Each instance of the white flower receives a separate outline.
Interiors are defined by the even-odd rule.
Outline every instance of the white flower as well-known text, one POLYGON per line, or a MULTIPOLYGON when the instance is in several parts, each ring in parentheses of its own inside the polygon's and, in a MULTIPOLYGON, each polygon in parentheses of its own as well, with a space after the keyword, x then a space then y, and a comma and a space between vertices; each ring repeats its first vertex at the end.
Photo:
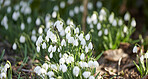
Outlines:
POLYGON ((55 18, 57 17, 57 13, 55 11, 52 13, 52 17, 55 18))
POLYGON ((62 70, 63 73, 67 71, 67 66, 64 64, 60 65, 59 71, 60 70, 62 70))
POLYGON ((84 71, 82 75, 83 75, 84 78, 87 78, 92 74, 88 71, 84 71))
POLYGON ((44 74, 46 74, 47 73, 45 69, 43 68, 42 67, 39 71, 39 73, 44 74))
POLYGON ((92 50, 93 46, 91 41, 88 45, 88 48, 92 50))
POLYGON ((31 39, 34 43, 35 42, 37 38, 34 34, 33 36, 32 34, 31 39))
POLYGON ((51 78, 53 75, 54 77, 54 72, 52 71, 50 71, 46 74, 51 78))
POLYGON ((127 12, 124 16, 124 20, 127 21, 131 20, 130 19, 130 14, 127 12))
POLYGON ((82 68, 87 67, 88 67, 88 63, 84 62, 82 62, 82 67, 81 65, 82 68))
POLYGON ((85 52, 88 53, 88 49, 89 50, 87 46, 85 46, 85 52))
POLYGON ((65 34, 65 30, 63 29, 60 33, 61 36, 64 36, 65 34))
POLYGON ((86 20, 89 25, 92 21, 90 17, 91 16, 87 16, 87 19, 86 20))
POLYGON ((90 34, 88 34, 85 36, 86 40, 89 40, 90 38, 90 34))
POLYGON ((45 63, 42 65, 43 69, 44 67, 46 71, 47 70, 49 66, 47 63, 45 63))
POLYGON ((95 77, 94 76, 90 76, 89 79, 95 79, 95 77))
POLYGON ((111 24, 113 23, 114 19, 114 13, 111 13, 111 14, 108 19, 111 24))
POLYGON ((72 17, 74 16, 74 11, 72 10, 69 11, 69 16, 72 17))
POLYGON ((143 54, 140 58, 140 61, 143 62, 144 61, 144 57, 143 54))
POLYGON ((59 8, 56 4, 53 9, 55 11, 59 11, 59 8))
POLYGON ((108 29, 105 29, 104 32, 105 35, 108 35, 108 29))
POLYGON ((120 19, 119 18, 118 24, 120 27, 123 23, 124 22, 120 19))
POLYGON ((75 34, 76 32, 78 35, 79 31, 79 29, 78 26, 75 30, 75 34))
POLYGON ((84 46, 86 45, 86 43, 85 39, 82 39, 81 41, 81 45, 84 46))
POLYGON ((8 22, 7 24, 8 20, 7 16, 4 16, 1 22, 1 25, 3 25, 7 31, 8 28, 8 22))
POLYGON ((106 16, 106 11, 102 8, 100 12, 101 15, 106 16))
POLYGON ((68 58, 68 55, 65 53, 64 52, 63 57, 65 60, 68 58))
POLYGON ((51 51, 50 56, 51 59, 53 57, 53 53, 51 51))
POLYGON ((18 12, 14 12, 12 16, 12 19, 15 21, 17 21, 20 16, 19 10, 18 12))
POLYGON ((24 43, 25 42, 25 38, 22 34, 20 37, 20 43, 24 43))
POLYGON ((23 23, 21 23, 21 30, 24 30, 25 28, 25 24, 23 23))
POLYGON ((102 33, 101 29, 98 33, 99 38, 101 35, 102 37, 102 33))
POLYGON ((85 59, 85 54, 83 52, 80 56, 80 59, 83 60, 85 59))
POLYGON ((123 29, 123 32, 126 33, 127 33, 128 29, 126 25, 125 25, 123 29))
POLYGON ((46 44, 45 41, 42 45, 42 49, 46 49, 46 44))
POLYGON ((60 4, 61 9, 62 8, 65 8, 65 2, 63 0, 60 4))
POLYGON ((89 9, 87 10, 92 10, 93 6, 94 5, 90 2, 88 2, 87 8, 89 9))
POLYGON ((10 13, 11 12, 11 8, 10 5, 7 9, 7 13, 10 13))
POLYGON ((14 51, 15 50, 17 49, 17 46, 15 42, 12 47, 14 51))
POLYGON ((136 22, 135 19, 132 19, 131 24, 132 27, 135 27, 136 26, 136 22))
POLYGON ((62 56, 61 52, 59 55, 60 59, 62 56))
POLYGON ((55 52, 56 50, 56 46, 53 46, 52 48, 52 52, 55 52))
POLYGON ((7 62, 7 64, 5 64, 4 68, 7 68, 5 69, 10 68, 10 66, 7 62))
POLYGON ((80 41, 83 40, 83 34, 81 33, 78 37, 80 41))
POLYGON ((78 46, 79 42, 78 44, 78 39, 75 39, 73 43, 74 46, 78 46))
POLYGON ((35 73, 40 74, 39 71, 41 68, 40 66, 36 66, 34 69, 34 71, 35 73))
POLYGON ((102 6, 102 2, 101 1, 97 1, 96 6, 98 7, 96 8, 101 8, 102 6))
POLYGON ((2 72, 0 75, 0 77, 1 79, 6 78, 6 73, 2 72))
POLYGON ((64 38, 61 42, 61 46, 66 46, 66 42, 64 38))
POLYGON ((94 27, 92 23, 91 23, 89 27, 92 29, 94 27))
POLYGON ((42 36, 39 36, 36 42, 36 46, 40 46, 40 44, 41 44, 43 40, 42 36))
POLYGON ((146 53, 145 54, 145 58, 148 58, 148 52, 146 53))
POLYGON ((40 52, 40 48, 41 47, 37 46, 37 52, 40 52))
POLYGON ((69 63, 70 63, 74 62, 74 58, 71 56, 68 57, 69 63))
POLYGON ((94 61, 93 64, 94 67, 98 67, 99 65, 97 61, 94 61))
POLYGON ((100 30, 101 28, 101 24, 99 22, 97 25, 97 29, 100 30))
POLYGON ((56 64, 51 64, 51 69, 56 70, 57 70, 57 68, 56 64))
POLYGON ((32 20, 31 17, 28 17, 27 19, 27 23, 30 24, 32 20))
POLYGON ((104 20, 104 16, 101 14, 100 13, 99 20, 102 21, 104 20))
POLYGON ((66 39, 69 39, 71 36, 71 34, 69 33, 66 34, 66 39))
POLYGON ((78 77, 80 69, 78 66, 75 66, 73 69, 73 74, 77 77, 78 77))
POLYGON ((69 26, 67 26, 65 30, 65 33, 71 33, 71 30, 69 26))
POLYGON ((133 49, 133 53, 137 53, 138 51, 136 44, 133 49))
POLYGON ((74 11, 77 15, 79 12, 79 7, 77 5, 74 9, 74 11))
POLYGON ((73 0, 69 0, 67 1, 69 5, 70 4, 71 4, 75 1, 73 0))
POLYGON ((68 40, 68 43, 73 43, 74 41, 74 37, 70 37, 68 40))
POLYGON ((43 33, 43 30, 41 26, 38 30, 38 33, 41 34, 43 33))
POLYGON ((113 20, 112 24, 113 26, 117 26, 117 21, 115 20, 113 20))
POLYGON ((65 59, 64 58, 60 58, 59 62, 60 64, 64 64, 65 63, 65 59))
POLYGON ((92 68, 93 66, 93 64, 94 62, 90 60, 88 63, 88 67, 92 68))

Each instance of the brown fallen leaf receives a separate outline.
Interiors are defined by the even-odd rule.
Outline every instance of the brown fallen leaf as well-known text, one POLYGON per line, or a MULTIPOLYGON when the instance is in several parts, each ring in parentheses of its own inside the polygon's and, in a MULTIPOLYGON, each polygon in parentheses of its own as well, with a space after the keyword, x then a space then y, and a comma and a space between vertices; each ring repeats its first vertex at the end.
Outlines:
POLYGON ((125 52, 121 49, 117 49, 113 50, 108 50, 104 52, 105 58, 106 59, 112 61, 119 61, 120 58, 123 58, 128 57, 128 54, 124 53, 125 52))

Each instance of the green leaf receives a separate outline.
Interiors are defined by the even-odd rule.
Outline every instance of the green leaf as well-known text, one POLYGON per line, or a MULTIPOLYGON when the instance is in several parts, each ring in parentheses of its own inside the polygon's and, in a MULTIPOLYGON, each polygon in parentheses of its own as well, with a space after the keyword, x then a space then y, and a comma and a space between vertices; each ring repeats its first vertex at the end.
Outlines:
POLYGON ((103 52, 99 54, 95 59, 97 60, 101 57, 104 52, 103 52))

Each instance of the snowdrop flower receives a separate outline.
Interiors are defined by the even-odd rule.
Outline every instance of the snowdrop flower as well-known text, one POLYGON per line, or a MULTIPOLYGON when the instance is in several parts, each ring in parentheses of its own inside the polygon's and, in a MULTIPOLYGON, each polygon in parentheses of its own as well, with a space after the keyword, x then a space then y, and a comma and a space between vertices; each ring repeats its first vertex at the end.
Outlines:
POLYGON ((40 52, 40 48, 41 47, 37 46, 37 52, 40 52))
POLYGON ((80 41, 83 40, 83 33, 81 33, 78 37, 80 41))
POLYGON ((86 43, 85 39, 82 39, 81 41, 81 45, 84 46, 86 45, 86 43))
POLYGON ((40 46, 40 44, 41 44, 43 40, 42 36, 39 36, 36 42, 36 46, 40 46))
POLYGON ((15 42, 12 47, 14 51, 15 50, 17 49, 17 46, 15 42))
POLYGON ((70 4, 71 4, 75 1, 73 0, 69 0, 67 1, 69 5, 70 4))
POLYGON ((88 67, 93 68, 93 65, 94 63, 91 59, 88 63, 88 67))
POLYGON ((85 37, 86 40, 88 41, 90 38, 90 34, 87 34, 85 37))
POLYGON ((52 45, 50 45, 48 49, 48 52, 51 52, 52 50, 52 45))
POLYGON ((66 46, 66 42, 64 38, 61 42, 61 46, 66 46))
POLYGON ((140 61, 143 62, 144 61, 144 57, 143 54, 140 58, 140 61))
POLYGON ((71 30, 69 26, 67 26, 65 30, 65 33, 71 33, 71 30))
POLYGON ((87 46, 85 46, 85 52, 88 53, 88 49, 89 50, 87 46))
POLYGON ((46 49, 46 44, 45 41, 42 45, 42 49, 46 49))
POLYGON ((57 17, 57 13, 55 11, 52 13, 52 17, 55 18, 57 17))
POLYGON ((40 66, 36 66, 34 69, 34 72, 38 73, 41 68, 40 66))
POLYGON ((75 46, 78 46, 79 45, 78 40, 79 39, 75 39, 73 42, 74 47, 75 46))
POLYGON ((89 17, 88 15, 86 20, 89 25, 92 21, 92 18, 91 20, 90 15, 89 17))
POLYGON ((101 29, 98 33, 99 38, 101 35, 102 37, 102 33, 101 29))
POLYGON ((79 12, 79 7, 77 5, 74 9, 75 14, 78 14, 79 12))
POLYGON ((83 52, 80 56, 80 59, 83 60, 85 59, 85 54, 83 52))
POLYGON ((80 69, 78 66, 75 66, 73 69, 73 74, 77 77, 78 77, 80 69))
POLYGON ((1 22, 1 25, 3 25, 7 31, 8 28, 8 22, 7 24, 8 20, 7 16, 4 16, 1 22))
POLYGON ((93 29, 94 25, 93 27, 93 23, 92 25, 91 23, 89 27, 92 29, 93 29))
POLYGON ((46 71, 47 70, 49 66, 47 63, 45 63, 42 65, 43 69, 44 67, 46 71))
POLYGON ((108 29, 105 29, 104 32, 105 35, 108 35, 108 29))
POLYGON ((50 53, 50 58, 53 58, 53 52, 50 53))
POLYGON ((87 78, 92 74, 88 71, 84 71, 82 75, 83 75, 84 78, 87 78))
POLYGON ((68 57, 69 63, 70 63, 74 62, 74 58, 71 56, 68 57))
POLYGON ((53 10, 55 11, 59 11, 59 7, 57 6, 58 5, 54 6, 53 10))
POLYGON ((43 32, 43 28, 41 27, 39 27, 38 32, 40 34, 44 33, 43 32))
POLYGON ((72 10, 69 11, 69 16, 72 17, 74 16, 74 11, 72 10))
POLYGON ((11 8, 10 5, 7 9, 7 13, 10 13, 11 12, 11 8))
POLYGON ((7 68, 5 69, 10 68, 10 66, 7 62, 7 64, 5 64, 4 68, 7 68))
POLYGON ((22 34, 20 37, 20 43, 24 43, 25 42, 25 38, 22 34))
POLYGON ((88 45, 88 48, 92 50, 93 46, 91 41, 88 45))
POLYGON ((130 19, 130 14, 127 12, 124 16, 124 20, 127 21, 131 20, 130 19))
POLYGON ((135 19, 132 19, 131 24, 132 27, 135 27, 136 26, 136 22, 135 19))
POLYGON ((7 6, 11 4, 11 0, 5 0, 4 5, 5 6, 7 6))
POLYGON ((51 78, 53 75, 54 77, 54 72, 52 71, 50 71, 46 74, 51 78))
POLYGON ((21 30, 24 30, 25 28, 25 24, 23 23, 21 23, 21 30))
POLYGON ((46 74, 47 73, 45 69, 43 68, 42 67, 39 71, 39 73, 44 74, 46 74))
POLYGON ((133 49, 133 53, 137 53, 138 51, 136 44, 133 49))
POLYGON ((59 71, 60 70, 62 70, 63 73, 67 71, 67 66, 64 64, 60 65, 59 71))
POLYGON ((31 17, 28 17, 27 19, 27 23, 30 24, 32 21, 31 17))
POLYGON ((64 64, 65 63, 65 59, 64 58, 60 58, 59 62, 60 64, 64 64))
POLYGON ((148 52, 145 53, 145 58, 148 58, 148 52))
POLYGON ((84 62, 83 61, 81 67, 84 68, 84 67, 88 67, 88 63, 84 62))
POLYGON ((65 8, 65 2, 63 0, 60 4, 60 8, 65 8))
POLYGON ((38 27, 41 23, 41 22, 40 18, 37 18, 36 20, 36 24, 38 27))
POLYGON ((0 75, 0 77, 1 79, 6 78, 6 73, 2 72, 0 75))
POLYGON ((96 60, 95 62, 94 60, 93 65, 95 68, 99 66, 98 62, 96 60))
POLYGON ((84 9, 83 5, 80 5, 80 12, 83 12, 84 10, 84 9))
POLYGON ((102 21, 104 20, 104 16, 102 14, 99 16, 99 20, 102 21))
POLYGON ((66 34, 66 39, 68 40, 71 36, 71 34, 69 33, 66 34))
POLYGON ((62 30, 60 33, 61 36, 64 36, 65 34, 65 30, 62 30))
POLYGON ((110 23, 115 24, 113 23, 114 19, 114 13, 111 13, 111 14, 108 19, 110 23))
POLYGON ((88 10, 92 10, 93 9, 93 5, 90 1, 87 6, 88 10))
POLYGON ((61 52, 59 55, 60 59, 62 56, 61 52))
POLYGON ((101 28, 101 24, 99 22, 97 25, 97 29, 100 30, 101 28))
POLYGON ((32 35, 31 38, 32 41, 35 42, 36 42, 37 37, 34 35, 32 35))
POLYGON ((95 79, 95 77, 94 76, 90 76, 89 79, 95 79))
POLYGON ((75 33, 79 34, 79 29, 78 26, 75 30, 75 33))
POLYGON ((120 19, 119 18, 118 24, 120 27, 123 23, 124 22, 120 19))
POLYGON ((20 15, 20 13, 18 12, 14 12, 12 15, 12 19, 15 21, 17 21, 20 15))
POLYGON ((127 33, 128 29, 127 26, 124 26, 123 31, 125 33, 127 33))
POLYGON ((24 11, 25 16, 27 14, 31 14, 31 8, 28 6, 27 6, 24 11))
POLYGON ((74 41, 74 37, 70 37, 68 40, 68 43, 73 43, 74 41))
POLYGON ((56 50, 56 46, 53 46, 52 48, 52 52, 55 52, 56 50))
POLYGON ((106 16, 106 11, 102 8, 100 12, 101 15, 106 16))
POLYGON ((57 70, 57 68, 56 64, 51 64, 51 69, 56 70, 57 70))
POLYGON ((53 43, 56 43, 57 42, 57 38, 55 34, 52 34, 50 38, 53 43))
POLYGON ((91 19, 92 21, 97 20, 97 16, 96 13, 92 13, 94 14, 91 16, 91 19))
POLYGON ((117 26, 117 21, 115 20, 113 20, 112 24, 113 26, 117 26))
POLYGON ((64 52, 63 57, 65 60, 68 58, 68 55, 65 53, 64 52))
POLYGON ((101 8, 102 6, 102 2, 101 1, 97 1, 96 6, 98 7, 96 8, 101 8))

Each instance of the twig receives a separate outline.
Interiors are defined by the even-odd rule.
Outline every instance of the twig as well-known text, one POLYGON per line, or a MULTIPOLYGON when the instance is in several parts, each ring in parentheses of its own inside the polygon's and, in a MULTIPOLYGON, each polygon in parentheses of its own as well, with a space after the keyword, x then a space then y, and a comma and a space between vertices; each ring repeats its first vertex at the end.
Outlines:
POLYGON ((22 71, 30 73, 33 73, 33 71, 24 69, 21 69, 22 71))

